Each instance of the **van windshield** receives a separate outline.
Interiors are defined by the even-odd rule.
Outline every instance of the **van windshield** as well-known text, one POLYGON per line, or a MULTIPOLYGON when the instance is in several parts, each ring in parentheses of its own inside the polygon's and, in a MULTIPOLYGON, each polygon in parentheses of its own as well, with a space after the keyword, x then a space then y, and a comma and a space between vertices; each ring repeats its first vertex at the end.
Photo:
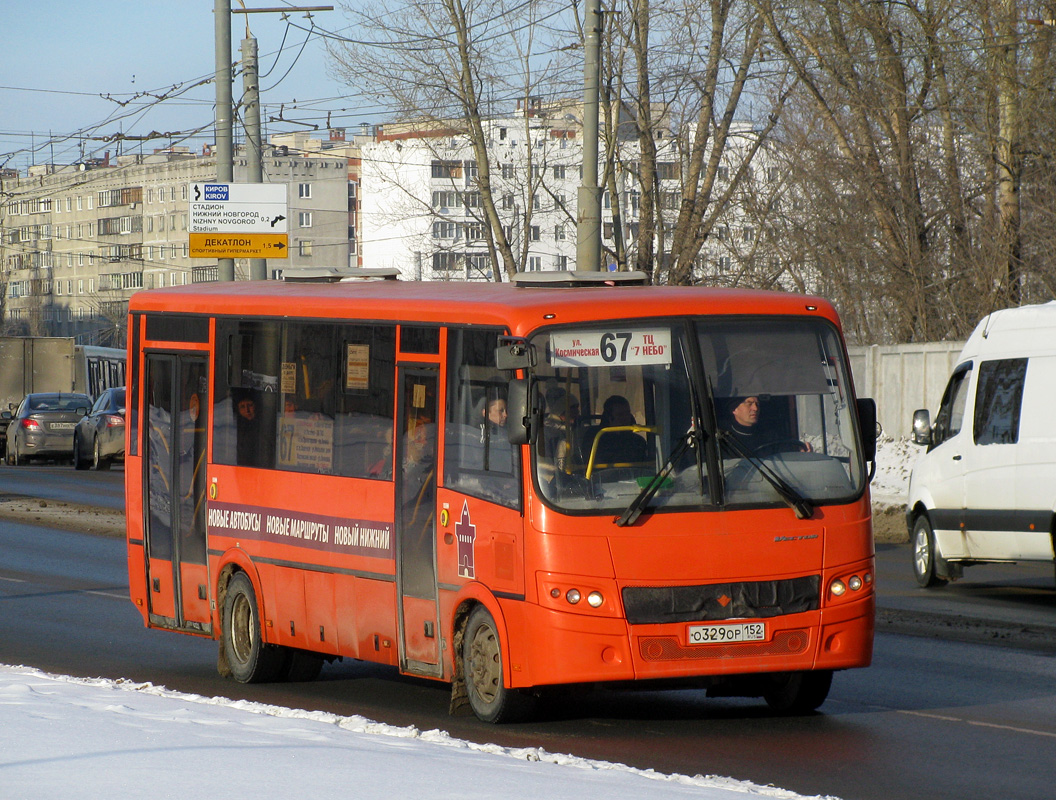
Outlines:
POLYGON ((535 443, 533 466, 539 490, 549 503, 569 512, 621 513, 662 470, 666 472, 648 503, 651 510, 784 505, 781 483, 815 505, 850 501, 862 491, 864 471, 856 430, 849 379, 838 334, 832 326, 815 318, 774 318, 623 321, 600 326, 550 329, 532 339, 539 357, 535 374, 544 407, 544 421, 535 443))

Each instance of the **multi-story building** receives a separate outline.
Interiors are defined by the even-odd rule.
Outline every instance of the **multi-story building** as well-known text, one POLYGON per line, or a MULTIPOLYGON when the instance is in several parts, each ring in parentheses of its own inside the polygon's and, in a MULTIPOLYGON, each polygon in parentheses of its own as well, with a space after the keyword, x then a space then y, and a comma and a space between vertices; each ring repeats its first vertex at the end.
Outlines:
MULTIPOLYGON (((216 158, 207 151, 200 156, 178 146, 151 154, 99 159, 65 167, 33 166, 26 175, 3 177, 0 198, 0 275, 3 327, 7 332, 55 335, 104 336, 123 326, 128 297, 136 290, 217 279, 216 259, 190 258, 188 226, 190 184, 216 180, 216 158)), ((348 210, 349 185, 346 157, 307 157, 270 147, 263 160, 265 181, 288 185, 290 257, 268 262, 272 276, 306 267, 347 267, 349 263, 348 210)), ((233 182, 246 182, 246 158, 236 153, 233 182)), ((236 278, 248 275, 247 262, 236 260, 236 278)))
MULTIPOLYGON (((491 280, 504 267, 493 263, 488 246, 489 223, 482 206, 479 165, 468 137, 454 124, 407 124, 380 126, 374 139, 361 145, 361 162, 359 248, 366 265, 398 269, 405 279, 458 280, 491 280)), ((535 105, 514 117, 485 120, 490 180, 496 211, 519 271, 544 271, 576 269, 577 197, 582 180, 581 106, 568 101, 551 106, 535 105)), ((777 171, 764 149, 706 243, 695 268, 695 278, 717 284, 736 283, 747 269, 757 270, 773 260, 760 255, 773 244, 761 237, 757 210, 764 196, 778 185, 777 171)), ((639 144, 628 124, 619 131, 615 172, 601 189, 602 238, 606 265, 613 269, 618 241, 631 264, 637 248, 640 215, 639 144)), ((671 250, 670 234, 682 204, 683 148, 679 138, 668 134, 657 138, 657 210, 666 240, 659 236, 654 248, 671 250)), ((750 126, 740 126, 718 170, 714 196, 720 197, 731 183, 755 133, 750 126)))

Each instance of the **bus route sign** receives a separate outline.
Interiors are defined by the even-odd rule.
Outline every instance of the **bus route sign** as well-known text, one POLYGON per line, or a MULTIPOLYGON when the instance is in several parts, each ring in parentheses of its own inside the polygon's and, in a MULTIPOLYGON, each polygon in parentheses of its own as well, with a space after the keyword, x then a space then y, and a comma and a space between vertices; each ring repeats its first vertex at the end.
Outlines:
POLYGON ((189 256, 202 258, 288 258, 288 220, 287 187, 283 184, 252 184, 194 183, 190 185, 189 222, 189 256))

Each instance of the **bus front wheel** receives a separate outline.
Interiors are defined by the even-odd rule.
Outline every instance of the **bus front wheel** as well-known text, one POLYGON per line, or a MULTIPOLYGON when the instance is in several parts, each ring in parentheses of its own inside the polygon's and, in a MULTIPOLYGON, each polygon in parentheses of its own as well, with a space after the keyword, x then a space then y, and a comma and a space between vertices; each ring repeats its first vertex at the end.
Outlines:
POLYGON ((223 615, 223 643, 227 664, 234 679, 242 683, 255 683, 275 680, 284 665, 283 653, 279 647, 265 644, 262 640, 259 613, 252 581, 243 573, 236 573, 229 582, 224 600, 223 615))
POLYGON ((469 617, 462 643, 463 671, 469 703, 475 715, 483 721, 491 723, 511 722, 523 718, 530 710, 530 698, 520 691, 505 687, 503 675, 503 657, 498 630, 493 618, 487 608, 481 605, 473 610, 469 617))
POLYGON ((781 714, 804 714, 814 711, 823 704, 830 690, 833 674, 831 670, 793 672, 774 677, 774 684, 764 695, 765 700, 771 709, 781 714))

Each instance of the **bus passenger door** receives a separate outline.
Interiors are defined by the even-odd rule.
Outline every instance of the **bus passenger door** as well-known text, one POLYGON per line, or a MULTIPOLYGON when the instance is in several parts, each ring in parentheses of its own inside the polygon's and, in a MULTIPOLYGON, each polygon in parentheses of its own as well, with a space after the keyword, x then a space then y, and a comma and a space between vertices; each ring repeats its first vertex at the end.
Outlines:
POLYGON ((162 627, 206 633, 211 632, 206 551, 206 442, 209 407, 207 358, 196 354, 147 354, 146 396, 147 434, 145 468, 149 605, 151 623, 162 627))
POLYGON ((402 669, 424 675, 440 675, 436 561, 436 512, 438 405, 438 372, 436 368, 414 366, 399 368, 399 408, 397 428, 396 544, 400 664, 402 669))

